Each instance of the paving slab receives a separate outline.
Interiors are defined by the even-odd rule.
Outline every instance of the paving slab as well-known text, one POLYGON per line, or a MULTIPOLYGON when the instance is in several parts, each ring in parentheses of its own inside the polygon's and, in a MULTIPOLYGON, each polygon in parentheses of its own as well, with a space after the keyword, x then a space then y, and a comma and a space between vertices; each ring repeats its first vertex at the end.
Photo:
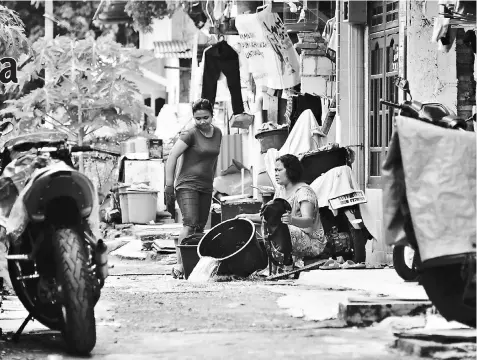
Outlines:
POLYGON ((387 301, 383 297, 383 301, 377 302, 353 302, 348 300, 347 302, 339 304, 339 319, 345 321, 348 326, 369 326, 376 322, 379 322, 388 317, 393 316, 409 316, 425 314, 427 310, 432 307, 432 303, 429 301, 401 301, 391 300, 387 301))
POLYGON ((410 338, 424 340, 428 340, 448 343, 469 342, 475 343, 477 339, 476 337, 477 333, 475 329, 470 328, 466 327, 466 328, 445 329, 433 328, 408 330, 404 332, 395 333, 396 336, 400 338, 410 338))
POLYGON ((141 251, 142 247, 142 240, 131 240, 126 244, 118 249, 110 253, 111 256, 115 256, 122 259, 129 260, 146 260, 147 256, 147 252, 141 251))
POLYGON ((398 338, 392 346, 408 355, 437 359, 448 359, 446 360, 455 359, 476 359, 476 343, 460 343, 446 344, 438 342, 413 339, 408 339, 398 338))

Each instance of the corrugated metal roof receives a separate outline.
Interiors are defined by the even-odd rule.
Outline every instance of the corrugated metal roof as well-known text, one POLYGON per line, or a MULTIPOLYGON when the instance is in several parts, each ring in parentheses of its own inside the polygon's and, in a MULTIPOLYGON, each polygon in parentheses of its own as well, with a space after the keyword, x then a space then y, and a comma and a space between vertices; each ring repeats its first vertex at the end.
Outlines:
POLYGON ((190 44, 185 41, 179 41, 160 41, 154 42, 154 53, 157 58, 192 58, 192 44, 190 44))

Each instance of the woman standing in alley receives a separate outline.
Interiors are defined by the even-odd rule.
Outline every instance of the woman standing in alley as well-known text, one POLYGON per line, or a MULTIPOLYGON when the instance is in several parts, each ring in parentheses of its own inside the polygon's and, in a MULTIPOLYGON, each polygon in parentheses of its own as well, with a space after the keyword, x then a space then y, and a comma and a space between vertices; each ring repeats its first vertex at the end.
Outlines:
POLYGON ((183 132, 171 150, 166 165, 166 180, 165 195, 167 204, 173 204, 176 197, 183 219, 183 228, 176 243, 176 250, 178 262, 172 271, 173 278, 183 278, 184 272, 181 256, 177 245, 180 245, 183 239, 192 234, 202 232, 207 222, 210 210, 213 188, 213 184, 222 138, 221 130, 212 124, 213 114, 213 105, 208 99, 199 99, 192 104, 192 110, 195 126, 183 132), (183 162, 176 180, 174 179, 178 158, 182 155, 183 162))

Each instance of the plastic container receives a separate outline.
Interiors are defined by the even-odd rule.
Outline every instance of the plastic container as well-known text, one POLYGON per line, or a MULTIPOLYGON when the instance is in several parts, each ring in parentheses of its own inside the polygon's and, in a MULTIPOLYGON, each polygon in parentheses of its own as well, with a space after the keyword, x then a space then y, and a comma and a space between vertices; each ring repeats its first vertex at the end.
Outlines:
POLYGON ((221 220, 223 221, 235 218, 238 215, 242 213, 247 213, 251 214, 255 213, 259 213, 263 202, 257 200, 251 199, 237 199, 239 200, 223 202, 221 205, 221 220))
POLYGON ((218 274, 223 275, 234 275, 242 277, 247 277, 256 271, 264 269, 268 264, 268 258, 257 240, 255 226, 249 219, 231 219, 223 222, 211 229, 201 240, 198 246, 197 253, 199 257, 210 256, 220 261, 220 265, 218 270, 218 274))
POLYGON ((268 203, 269 201, 273 200, 274 194, 275 193, 268 192, 264 192, 261 194, 262 198, 262 203, 263 205, 268 203))
POLYGON ((198 245, 176 245, 179 249, 181 255, 184 272, 184 276, 187 281, 188 278, 199 261, 200 258, 197 252, 198 245))
POLYGON ((149 154, 149 158, 152 159, 162 159, 163 157, 163 140, 161 139, 150 139, 148 140, 149 154))
POLYGON ((148 139, 141 137, 136 137, 138 138, 128 140, 128 141, 122 143, 120 147, 121 151, 121 155, 125 155, 128 159, 145 160, 149 159, 149 152, 148 139))
POLYGON ((128 191, 120 194, 120 203, 123 223, 128 223, 147 224, 155 220, 156 214, 158 191, 128 191))
POLYGON ((184 271, 184 275, 185 279, 189 279, 188 278, 199 261, 199 256, 197 250, 198 244, 204 235, 204 232, 199 234, 194 234, 182 240, 183 244, 177 246, 180 252, 182 260, 184 271))
POLYGON ((255 138, 259 140, 261 148, 261 154, 266 153, 270 148, 274 148, 278 150, 284 145, 287 139, 289 132, 288 127, 280 129, 264 131, 256 134, 255 138))

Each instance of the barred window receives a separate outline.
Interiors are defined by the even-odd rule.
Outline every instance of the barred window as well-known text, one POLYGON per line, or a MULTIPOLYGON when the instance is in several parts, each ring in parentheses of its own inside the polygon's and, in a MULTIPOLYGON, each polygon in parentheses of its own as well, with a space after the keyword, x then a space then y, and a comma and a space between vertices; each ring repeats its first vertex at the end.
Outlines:
POLYGON ((394 85, 394 81, 398 74, 398 65, 399 61, 398 52, 399 37, 398 20, 398 1, 370 1, 369 22, 370 27, 369 36, 369 81, 368 146, 369 166, 368 170, 369 178, 368 185, 377 186, 381 185, 381 166, 387 151, 393 128, 393 124, 396 111, 380 104, 380 99, 398 102, 398 94, 397 89, 394 85))

